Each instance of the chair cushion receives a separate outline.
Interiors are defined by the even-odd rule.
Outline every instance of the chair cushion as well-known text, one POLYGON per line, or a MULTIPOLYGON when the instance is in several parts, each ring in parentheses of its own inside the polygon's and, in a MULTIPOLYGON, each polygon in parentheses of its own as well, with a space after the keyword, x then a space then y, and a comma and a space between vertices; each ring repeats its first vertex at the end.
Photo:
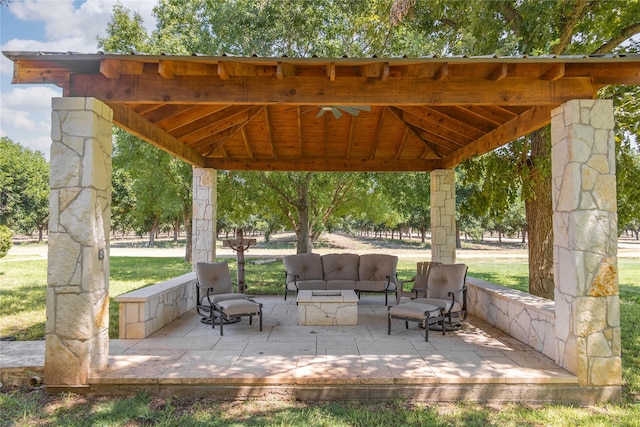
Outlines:
POLYGON ((454 293, 457 300, 462 300, 462 289, 464 289, 467 269, 466 264, 442 264, 432 266, 429 273, 427 294, 427 298, 446 299, 451 299, 448 293, 454 293))
POLYGON ((250 300, 247 299, 243 300, 228 300, 222 301, 215 306, 228 316, 234 316, 245 315, 258 314, 261 309, 259 304, 250 300))
POLYGON ((248 295, 247 295, 240 293, 226 293, 224 294, 220 294, 210 295, 210 300, 212 304, 215 304, 219 302, 227 300, 242 299, 249 299, 248 295))
POLYGON ((303 254, 298 254, 285 256, 283 259, 284 266, 287 273, 287 282, 294 281, 294 276, 298 276, 298 281, 311 280, 323 280, 323 274, 321 257, 319 254, 311 253, 305 253, 303 254))
POLYGON ((233 286, 229 272, 228 261, 211 263, 201 262, 196 263, 196 270, 198 281, 200 288, 211 289, 210 294, 214 294, 233 293, 233 286))
POLYGON ((358 280, 358 269, 360 256, 356 254, 326 254, 321 257, 324 277, 323 277, 325 281, 340 280, 347 280, 354 281, 358 280))
POLYGON ((461 310, 462 306, 461 302, 457 301, 452 305, 452 300, 449 298, 445 299, 429 298, 418 298, 411 301, 414 302, 433 305, 435 306, 444 308, 445 312, 450 312, 448 311, 456 312, 461 310))
POLYGON ((425 313, 428 313, 430 318, 438 317, 441 315, 440 308, 431 304, 417 303, 412 301, 389 307, 389 314, 393 317, 409 318, 410 319, 422 320, 426 317, 425 313))

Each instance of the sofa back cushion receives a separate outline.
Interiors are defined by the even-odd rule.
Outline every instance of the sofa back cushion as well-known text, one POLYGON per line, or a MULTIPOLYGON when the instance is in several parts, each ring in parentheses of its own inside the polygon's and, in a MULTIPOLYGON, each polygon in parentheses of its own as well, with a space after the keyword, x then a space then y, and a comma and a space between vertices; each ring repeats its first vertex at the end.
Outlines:
POLYGON ((389 276, 392 283, 396 284, 396 269, 399 257, 385 254, 366 254, 360 256, 359 263, 359 281, 379 281, 386 280, 389 276))
POLYGON ((322 256, 322 265, 324 277, 324 280, 330 281, 335 280, 349 280, 354 281, 358 280, 359 255, 346 253, 344 254, 326 254, 322 256))
POLYGON ((303 254, 298 254, 285 256, 283 259, 283 263, 287 274, 287 283, 288 283, 294 280, 294 276, 298 276, 297 280, 301 281, 306 280, 323 280, 323 274, 321 257, 319 254, 309 253, 305 253, 303 254))

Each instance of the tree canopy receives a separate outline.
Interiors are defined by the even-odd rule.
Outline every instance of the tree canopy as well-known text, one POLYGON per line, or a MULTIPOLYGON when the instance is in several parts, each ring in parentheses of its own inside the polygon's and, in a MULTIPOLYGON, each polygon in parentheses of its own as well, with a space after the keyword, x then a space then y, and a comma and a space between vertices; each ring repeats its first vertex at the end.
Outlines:
POLYGON ((39 230, 39 241, 42 241, 42 233, 48 224, 49 204, 49 165, 41 152, 28 149, 6 137, 1 137, 0 142, 0 225, 5 225, 16 231, 26 234, 30 234, 35 230, 39 230))
MULTIPOLYGON (((505 55, 578 54, 638 51, 638 39, 628 39, 640 31, 640 1, 592 0, 553 1, 415 0, 305 0, 294 2, 284 0, 254 1, 161 0, 154 10, 158 25, 150 35, 145 32, 140 17, 117 4, 106 38, 100 40, 101 47, 107 51, 221 55, 225 54, 275 56, 336 56, 505 55)), ((421 196, 428 200, 423 187, 404 192, 404 186, 388 177, 368 175, 368 186, 346 174, 315 177, 311 174, 264 173, 253 176, 221 172, 219 191, 231 223, 237 224, 255 219, 258 207, 262 219, 294 227, 300 241, 311 239, 333 222, 325 214, 338 215, 341 210, 327 202, 331 200, 356 200, 358 196, 333 191, 334 187, 368 192, 368 200, 380 200, 389 207, 384 218, 372 205, 359 203, 347 215, 353 221, 369 213, 391 228, 407 226, 424 229, 428 220, 428 207, 416 200, 421 196), (226 186, 239 188, 250 183, 251 196, 225 195, 226 186), (248 209, 234 208, 239 202, 248 209)), ((524 200, 530 243, 530 274, 533 293, 550 297, 553 291, 552 263, 550 162, 548 130, 542 130, 462 166, 462 175, 476 183, 458 191, 466 210, 460 217, 462 226, 476 227, 478 223, 469 215, 484 216, 497 227, 519 227, 522 223, 522 204, 524 200)), ((625 123, 618 130, 618 164, 628 172, 619 173, 620 200, 630 205, 635 193, 626 180, 635 178, 637 154, 634 150, 632 123, 637 122, 637 96, 624 97, 626 89, 602 91, 616 101, 616 118, 625 123)), ((417 174, 401 182, 425 186, 429 179, 417 174)), ((297 250, 310 250, 311 244, 300 243, 297 250)), ((627 214, 621 209, 621 218, 626 222, 627 214)))

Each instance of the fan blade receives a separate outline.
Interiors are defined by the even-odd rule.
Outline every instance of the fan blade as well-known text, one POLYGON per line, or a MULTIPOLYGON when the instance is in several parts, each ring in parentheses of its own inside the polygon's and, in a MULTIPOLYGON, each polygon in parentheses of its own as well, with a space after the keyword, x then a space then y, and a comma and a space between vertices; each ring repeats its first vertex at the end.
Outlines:
POLYGON ((335 118, 338 119, 342 116, 342 114, 339 110, 338 108, 332 107, 332 110, 331 110, 335 118))
POLYGON ((359 107, 343 106, 339 106, 341 107, 337 107, 345 112, 350 114, 354 116, 358 116, 360 111, 358 108, 359 107))
POLYGON ((324 115, 325 111, 325 110, 321 108, 315 118, 318 118, 324 115))

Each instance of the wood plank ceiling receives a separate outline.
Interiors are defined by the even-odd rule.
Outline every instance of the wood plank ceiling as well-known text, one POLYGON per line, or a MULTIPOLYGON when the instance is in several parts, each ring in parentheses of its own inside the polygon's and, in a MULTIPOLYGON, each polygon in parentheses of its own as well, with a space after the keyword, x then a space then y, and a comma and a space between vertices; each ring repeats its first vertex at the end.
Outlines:
POLYGON ((425 171, 453 167, 465 159, 488 152, 549 123, 552 109, 571 99, 595 98, 597 89, 609 84, 640 84, 640 57, 635 55, 594 57, 450 58, 286 58, 124 55, 20 52, 4 52, 14 63, 14 83, 51 83, 62 87, 64 97, 94 97, 105 102, 114 110, 114 123, 195 166, 228 170, 356 171, 425 171), (334 115, 335 107, 367 107, 356 115, 343 110, 334 115))

